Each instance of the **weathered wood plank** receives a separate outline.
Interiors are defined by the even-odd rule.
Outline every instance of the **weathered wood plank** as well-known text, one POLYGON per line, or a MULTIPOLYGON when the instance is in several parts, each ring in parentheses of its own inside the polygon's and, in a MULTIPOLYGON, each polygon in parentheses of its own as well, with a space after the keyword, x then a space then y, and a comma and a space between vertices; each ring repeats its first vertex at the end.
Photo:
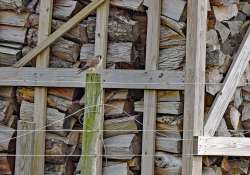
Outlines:
MULTIPOLYGON (((144 132, 142 138, 142 155, 141 174, 146 175, 154 175, 154 165, 155 143, 155 132, 152 131, 156 129, 156 124, 157 102, 157 90, 144 90, 144 99, 143 128, 144 132)), ((160 24, 161 4, 161 0, 150 0, 148 3, 148 9, 147 16, 148 14, 147 31, 147 35, 146 58, 146 70, 157 70, 158 66, 159 51, 160 41, 160 24)))
MULTIPOLYGON (((46 68, 48 69, 40 68, 17 68, 2 67, 0 70, 0 86, 33 86, 56 87, 85 87, 85 72, 81 73, 78 72, 78 69, 64 68, 46 68)), ((155 89, 184 90, 184 72, 180 71, 155 71, 133 70, 128 71, 126 70, 101 70, 102 79, 103 87, 106 88, 134 89, 155 89)))
POLYGON ((49 46, 54 42, 60 37, 67 32, 72 28, 79 22, 89 15, 89 14, 105 1, 106 0, 95 0, 83 9, 73 17, 67 22, 64 24, 57 30, 52 34, 45 40, 38 45, 37 47, 32 50, 25 56, 17 62, 14 66, 15 67, 21 67, 28 63, 31 60, 49 46))
POLYGON ((250 156, 250 151, 249 153, 250 145, 250 140, 249 138, 241 137, 218 137, 202 136, 198 136, 200 137, 195 137, 195 144, 194 150, 195 150, 194 154, 201 155, 206 155, 213 156, 211 155, 218 156, 250 156))
POLYGON ((231 100, 237 87, 246 68, 250 59, 249 55, 250 53, 250 29, 249 29, 246 34, 237 53, 236 53, 235 57, 225 78, 220 93, 218 93, 208 114, 208 119, 205 125, 204 130, 204 135, 207 136, 213 136, 215 133, 225 112, 227 107, 231 100))
POLYGON ((205 84, 205 75, 206 53, 207 14, 207 0, 198 1, 196 0, 189 0, 187 10, 187 22, 186 57, 185 86, 184 105, 184 110, 183 147, 183 151, 182 162, 183 160, 182 173, 184 175, 193 175, 202 174, 202 157, 193 157, 193 135, 197 136, 202 135, 203 131, 204 106, 205 84))
POLYGON ((36 123, 19 120, 17 129, 18 129, 17 133, 16 152, 15 169, 15 174, 18 175, 32 175, 32 165, 34 152, 33 148, 34 138, 34 132, 31 130, 35 130, 35 124, 36 123))
MULTIPOLYGON (((37 87, 36 89, 35 87, 34 98, 34 108, 33 121, 35 124, 35 128, 36 130, 45 126, 46 126, 47 114, 47 88, 45 87, 37 87)), ((39 26, 38 33, 38 44, 41 43, 48 38, 48 36, 51 32, 52 15, 53 9, 53 0, 49 0, 47 1, 41 1, 40 4, 39 26)), ((42 175, 44 174, 44 170, 45 156, 41 156, 45 154, 45 137, 46 131, 39 131, 34 133, 34 139, 33 143, 31 143, 34 147, 33 146, 34 155, 41 155, 39 156, 35 156, 32 161, 32 174, 42 175)), ((37 56, 36 63, 36 67, 43 68, 47 68, 49 64, 50 52, 50 48, 47 48, 37 56)))
POLYGON ((101 78, 100 74, 92 73, 88 73, 86 76, 86 82, 88 83, 85 90, 86 94, 85 102, 84 121, 83 125, 82 148, 82 156, 81 175, 101 175, 102 171, 102 160, 100 160, 102 153, 102 144, 99 142, 102 142, 102 132, 103 120, 103 105, 101 105, 103 100, 103 91, 101 85, 101 78))

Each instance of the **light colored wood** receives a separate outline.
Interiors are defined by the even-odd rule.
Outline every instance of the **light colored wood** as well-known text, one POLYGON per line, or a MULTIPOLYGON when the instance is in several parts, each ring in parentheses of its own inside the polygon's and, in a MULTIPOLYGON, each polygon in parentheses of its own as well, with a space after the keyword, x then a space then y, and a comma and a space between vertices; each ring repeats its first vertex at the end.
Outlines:
MULTIPOLYGON (((34 98, 34 106, 33 121, 35 124, 35 129, 38 130, 46 126, 47 114, 47 88, 45 87, 37 87, 36 89, 35 87, 34 98)), ((32 161, 32 174, 43 175, 44 173, 45 155, 45 141, 45 137, 46 131, 38 131, 34 133, 34 139, 33 143, 31 143, 34 147, 33 146, 34 155, 38 155, 40 156, 35 156, 32 161)), ((52 15, 53 7, 53 0, 49 0, 45 1, 41 1, 40 4, 40 8, 38 36, 38 44, 42 43, 43 41, 47 39, 47 38, 51 32, 52 15)), ((41 68, 47 68, 49 64, 50 52, 50 48, 47 48, 37 56, 36 63, 36 67, 41 68)))
POLYGON ((206 155, 213 156, 211 155, 218 156, 249 156, 250 143, 250 139, 249 138, 241 137, 216 137, 204 136, 200 136, 195 138, 195 144, 194 151, 195 149, 195 154, 200 155, 206 155))
POLYGON ((188 1, 187 13, 187 22, 186 57, 185 86, 184 105, 183 145, 182 158, 183 163, 182 170, 182 175, 198 175, 202 173, 202 157, 193 157, 193 136, 198 136, 203 134, 204 103, 205 89, 205 75, 206 53, 206 44, 207 22, 207 0, 200 1, 194 0, 188 1))
POLYGON ((111 4, 114 6, 115 6, 127 9, 135 10, 139 10, 139 11, 143 10, 142 6, 143 2, 143 0, 111 0, 111 4))
POLYGON ((103 90, 101 86, 101 78, 100 74, 92 73, 88 73, 86 79, 87 85, 85 91, 86 95, 85 100, 84 123, 83 124, 82 149, 81 175, 101 175, 102 171, 102 160, 99 159, 102 158, 102 132, 104 116, 103 113, 103 107, 102 103, 103 99, 103 90))
POLYGON ((18 131, 17 132, 16 151, 15 169, 15 175, 32 175, 32 165, 34 152, 33 148, 34 138, 34 132, 31 130, 35 130, 35 124, 36 123, 19 120, 18 123, 17 127, 18 131))
POLYGON ((30 13, 16 13, 12 11, 0 11, 0 24, 3 25, 8 25, 12 26, 25 27, 25 25, 27 25, 29 14, 30 13))
POLYGON ((215 14, 215 18, 219 21, 229 20, 230 19, 238 14, 238 9, 236 4, 232 4, 228 6, 213 6, 214 14, 215 14))
POLYGON ((10 152, 10 153, 14 151, 15 149, 15 143, 14 141, 15 131, 16 133, 15 129, 7 127, 7 126, 0 124, 0 137, 2 141, 0 144, 0 151, 3 152, 10 152))
POLYGON ((1 25, 0 28, 0 41, 13 43, 24 44, 25 44, 25 40, 27 31, 27 28, 13 26, 1 25))
POLYGON ((49 46, 65 33, 69 31, 72 28, 79 22, 85 18, 94 10, 106 0, 95 0, 83 9, 73 17, 67 22, 64 24, 57 30, 46 39, 42 42, 35 48, 32 50, 25 56, 17 62, 14 66, 15 67, 21 67, 28 63, 30 61, 36 56, 49 46))
POLYGON ((221 91, 219 93, 216 97, 212 106, 208 114, 208 119, 205 125, 204 130, 204 135, 207 136, 213 136, 216 130, 219 125, 222 118, 225 112, 227 107, 231 100, 237 87, 246 68, 248 64, 250 57, 249 58, 250 42, 250 29, 249 29, 244 38, 239 49, 234 58, 229 70, 224 80, 221 91))
MULTIPOLYGON (((156 124, 157 102, 157 90, 144 90, 144 96, 143 125, 142 148, 142 155, 141 174, 146 175, 154 175, 154 165, 155 143, 155 132, 152 131, 156 129, 156 124)), ((160 41, 160 24, 161 4, 161 0, 149 0, 148 3, 148 9, 147 16, 148 14, 147 28, 147 32, 146 55, 146 64, 145 66, 146 70, 157 70, 158 66, 159 51, 160 41)))
POLYGON ((184 9, 186 6, 187 2, 183 0, 162 0, 162 12, 161 12, 163 15, 173 19, 177 21, 179 21, 183 13, 184 9))
POLYGON ((123 175, 133 175, 133 172, 129 170, 128 164, 126 163, 122 163, 114 165, 113 165, 105 167, 104 167, 103 171, 103 175, 118 175, 116 174, 123 175))
MULTIPOLYGON (((79 73, 78 69, 64 68, 21 68, 15 69, 17 68, 2 67, 0 70, 0 86, 32 86, 37 87, 41 86, 46 87, 85 87, 85 72, 79 73)), ((98 72, 102 75, 103 88, 107 88, 130 89, 159 89, 166 90, 164 89, 175 90, 184 90, 184 71, 155 71, 133 70, 102 70, 98 72)))

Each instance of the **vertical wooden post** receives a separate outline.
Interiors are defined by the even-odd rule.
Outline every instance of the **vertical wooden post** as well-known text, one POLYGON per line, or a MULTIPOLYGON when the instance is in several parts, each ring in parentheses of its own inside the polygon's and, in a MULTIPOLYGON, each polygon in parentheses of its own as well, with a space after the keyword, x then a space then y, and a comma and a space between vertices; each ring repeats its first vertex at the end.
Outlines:
MULTIPOLYGON (((157 97, 157 90, 144 90, 144 108, 143 129, 142 152, 142 170, 141 174, 146 175, 154 175, 154 165, 155 143, 155 135, 154 131, 156 127, 157 97)), ((157 70, 158 59, 159 55, 159 48, 160 26, 161 1, 162 0, 148 0, 148 13, 147 36, 146 59, 146 70, 157 70)))
POLYGON ((193 153, 193 136, 202 136, 203 134, 204 103, 205 87, 205 74, 206 52, 206 42, 207 20, 207 0, 188 0, 187 19, 187 27, 186 50, 186 56, 185 79, 184 116, 183 153, 183 160, 182 175, 202 175, 202 157, 194 156, 193 153))
MULTIPOLYGON (((35 88, 34 101, 34 121, 36 124, 36 130, 39 130, 39 128, 43 128, 46 124, 47 110, 47 88, 35 88)), ((52 12, 53 6, 53 0, 41 0, 40 3, 39 27, 38 36, 38 44, 40 43, 47 38, 51 31, 52 12)), ((34 155, 38 155, 34 157, 33 164, 32 174, 40 175, 44 175, 45 147, 45 131, 36 131, 35 133, 34 146, 34 155)), ((36 66, 40 68, 44 68, 48 67, 49 63, 50 53, 50 49, 48 48, 42 52, 37 58, 36 62, 36 66)))
POLYGON ((31 131, 35 129, 35 123, 31 122, 28 122, 20 120, 21 121, 18 121, 16 145, 16 154, 17 156, 15 162, 15 175, 32 175, 32 169, 33 153, 34 155, 33 149, 34 137, 34 133, 35 132, 31 131))
POLYGON ((100 154, 100 144, 102 137, 102 131, 100 131, 103 125, 103 103, 102 105, 103 97, 103 90, 101 86, 101 78, 100 74, 94 73, 87 73, 86 76, 85 100, 85 105, 84 122, 83 126, 82 147, 82 162, 81 175, 102 175, 102 166, 100 163, 100 158, 102 158, 100 154))

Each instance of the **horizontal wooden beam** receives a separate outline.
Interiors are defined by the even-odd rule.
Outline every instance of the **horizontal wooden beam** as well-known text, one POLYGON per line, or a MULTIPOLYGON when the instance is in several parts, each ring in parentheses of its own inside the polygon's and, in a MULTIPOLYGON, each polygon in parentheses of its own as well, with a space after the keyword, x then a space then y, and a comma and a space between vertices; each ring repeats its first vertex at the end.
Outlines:
POLYGON ((250 138, 240 137, 216 137, 202 136, 198 136, 200 137, 195 137, 194 142, 194 154, 201 156, 250 156, 250 151, 249 153, 250 147, 250 138))
MULTIPOLYGON (((63 68, 30 68, 26 67, 20 68, 0 67, 0 86, 20 86, 43 87, 85 87, 85 72, 79 73, 79 69, 63 68)), ((180 71, 161 71, 129 70, 100 70, 99 72, 102 76, 103 88, 112 88, 135 89, 156 89, 161 90, 165 89, 174 90, 184 90, 184 72, 180 71)))

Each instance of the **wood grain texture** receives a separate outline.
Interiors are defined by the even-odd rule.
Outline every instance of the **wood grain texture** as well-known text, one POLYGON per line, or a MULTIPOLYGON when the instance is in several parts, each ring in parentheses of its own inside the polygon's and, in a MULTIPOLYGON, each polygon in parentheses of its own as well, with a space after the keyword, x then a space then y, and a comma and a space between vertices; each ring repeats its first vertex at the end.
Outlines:
MULTIPOLYGON (((47 88, 43 87, 37 87, 36 89, 35 87, 34 98, 34 111, 33 120, 36 125, 35 126, 36 130, 45 126, 46 126, 47 114, 47 88)), ((38 44, 41 43, 48 38, 48 37, 51 32, 52 15, 53 7, 53 0, 48 0, 46 1, 41 1, 40 6, 39 22, 38 37, 38 44)), ((45 137, 46 131, 38 131, 40 132, 35 132, 34 143, 31 144, 34 145, 34 155, 44 155, 45 153, 45 137)), ((32 174, 43 175, 44 173, 45 156, 36 156, 33 158, 32 165, 32 174)), ((49 64, 50 52, 50 48, 47 48, 37 56, 36 63, 36 67, 41 68, 47 68, 49 64)))
POLYGON ((205 75, 206 53, 207 12, 207 0, 200 1, 198 0, 189 0, 187 10, 188 11, 187 18, 186 60, 185 83, 184 106, 184 116, 183 151, 182 162, 183 160, 182 173, 184 175, 197 175, 202 173, 202 157, 193 157, 193 136, 198 136, 203 134, 204 103, 205 87, 205 75))
POLYGON ((195 152, 193 153, 199 155, 219 156, 248 156, 250 155, 249 151, 250 147, 250 140, 249 138, 239 137, 218 137, 202 136, 198 136, 200 137, 195 137, 195 145, 198 147, 194 147, 195 152))
POLYGON ((15 175, 32 175, 32 165, 34 150, 33 144, 34 142, 34 132, 31 130, 35 130, 35 124, 36 123, 19 120, 18 123, 18 128, 16 146, 16 155, 15 166, 15 175))
POLYGON ((15 67, 21 67, 28 63, 30 61, 39 54, 45 49, 58 39, 60 37, 67 32, 72 28, 79 22, 85 18, 94 10, 106 0, 95 0, 83 9, 73 17, 67 22, 65 23, 57 30, 52 34, 45 40, 38 45, 37 47, 32 50, 25 56, 17 62, 14 66, 15 67))
POLYGON ((245 36, 238 51, 235 56, 228 72, 225 78, 220 92, 218 93, 208 114, 208 119, 205 125, 204 130, 204 135, 207 136, 212 136, 214 135, 227 108, 227 107, 231 100, 237 87, 246 68, 250 59, 249 55, 250 53, 250 28, 245 35, 245 36))
MULTIPOLYGON (((16 68, 2 67, 0 70, 0 86, 23 86, 58 87, 85 87, 85 72, 78 74, 78 69, 64 68, 16 68)), ((98 72, 100 72, 102 76, 103 87, 106 88, 133 89, 159 89, 180 90, 184 90, 184 73, 181 71, 161 71, 159 70, 155 71, 133 70, 102 70, 98 72)))
MULTIPOLYGON (((142 138, 142 157, 141 174, 146 175, 154 175, 154 164, 155 144, 155 133, 151 131, 156 130, 156 124, 157 102, 157 90, 144 90, 144 99, 143 130, 144 130, 142 138)), ((161 4, 161 0, 150 0, 148 3, 148 17, 147 30, 146 63, 146 70, 157 70, 158 66, 159 51, 160 39, 160 22, 161 4)))

